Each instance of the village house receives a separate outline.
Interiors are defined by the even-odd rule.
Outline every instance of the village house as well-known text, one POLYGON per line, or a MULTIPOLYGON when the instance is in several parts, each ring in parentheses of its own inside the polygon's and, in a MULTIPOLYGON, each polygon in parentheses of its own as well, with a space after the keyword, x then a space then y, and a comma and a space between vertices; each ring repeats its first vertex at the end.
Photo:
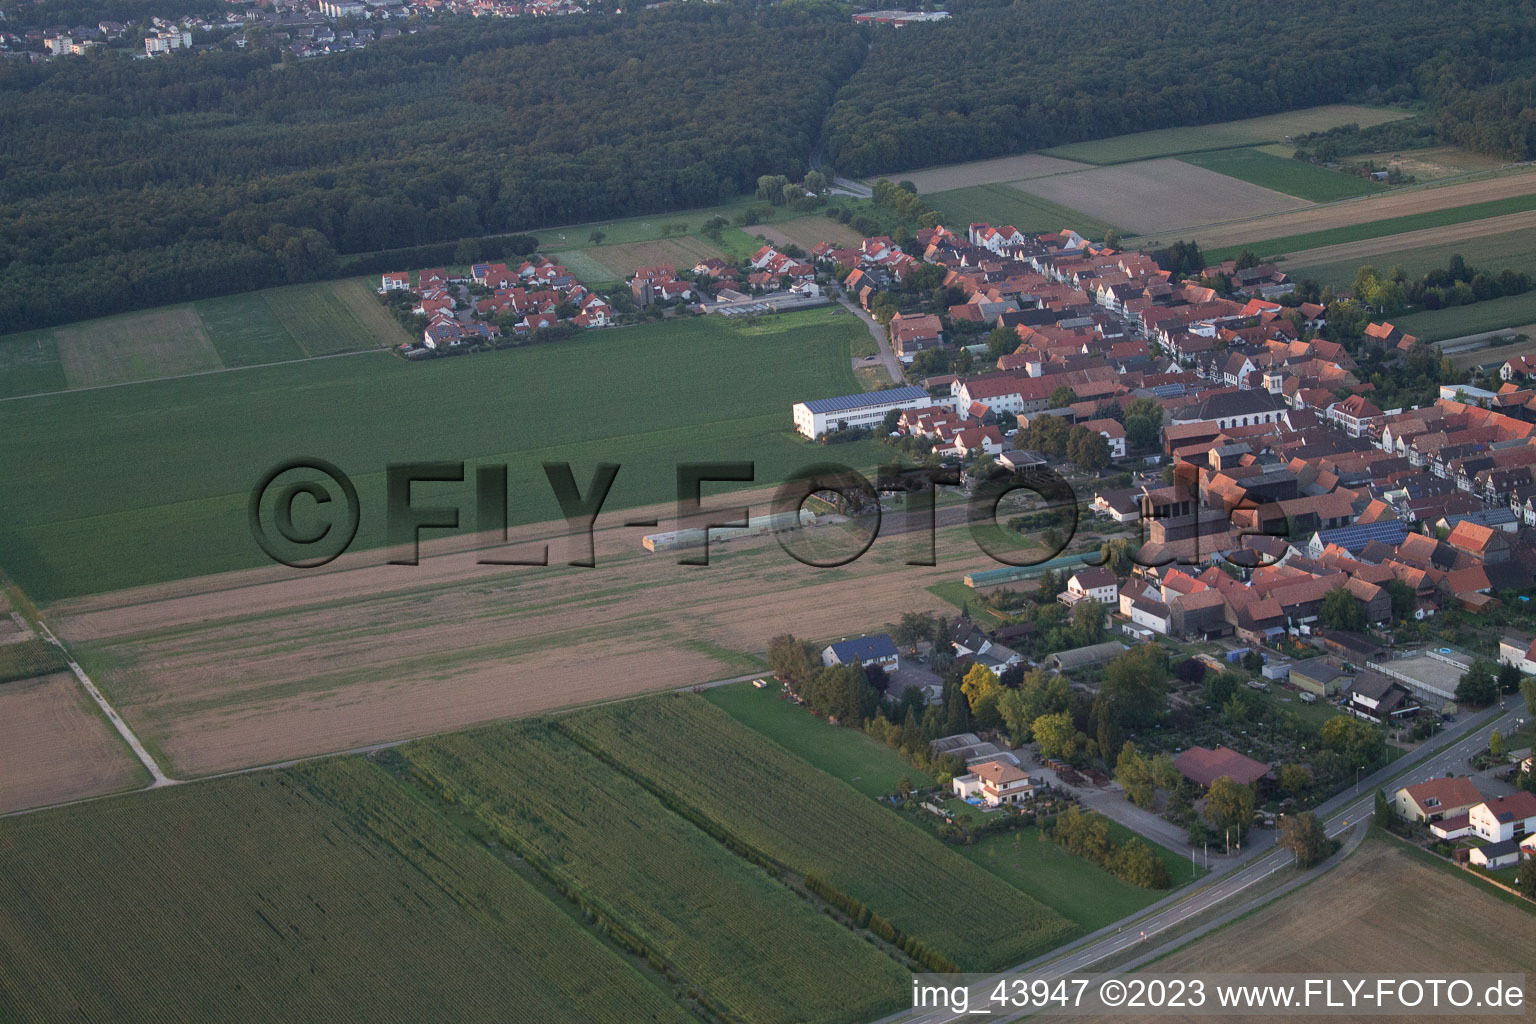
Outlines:
POLYGON ((866 667, 877 665, 889 670, 900 669, 899 653, 889 635, 883 633, 834 643, 823 649, 821 654, 823 666, 856 665, 866 667))
POLYGON ((958 797, 969 800, 978 799, 987 807, 1022 804, 1033 796, 1034 786, 1028 773, 1015 765, 1000 761, 990 761, 970 767, 970 772, 952 779, 952 791, 958 797))

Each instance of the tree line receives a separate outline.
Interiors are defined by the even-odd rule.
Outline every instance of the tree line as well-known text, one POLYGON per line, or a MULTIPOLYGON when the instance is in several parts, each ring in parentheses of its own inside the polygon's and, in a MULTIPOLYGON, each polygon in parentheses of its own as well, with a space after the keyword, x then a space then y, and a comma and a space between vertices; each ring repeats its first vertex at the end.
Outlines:
POLYGON ((1420 0, 1309 0, 1277 6, 1179 0, 1155 5, 1103 0, 1088 19, 1072 0, 1038 0, 1034 3, 977 7, 944 22, 909 31, 874 33, 871 57, 841 92, 826 120, 826 155, 842 172, 860 174, 990 157, 1158 128, 1204 124, 1350 100, 1374 102, 1427 101, 1435 109, 1437 131, 1448 142, 1517 159, 1536 155, 1536 122, 1529 119, 1536 18, 1532 0, 1467 0, 1448 18, 1443 6, 1420 0))

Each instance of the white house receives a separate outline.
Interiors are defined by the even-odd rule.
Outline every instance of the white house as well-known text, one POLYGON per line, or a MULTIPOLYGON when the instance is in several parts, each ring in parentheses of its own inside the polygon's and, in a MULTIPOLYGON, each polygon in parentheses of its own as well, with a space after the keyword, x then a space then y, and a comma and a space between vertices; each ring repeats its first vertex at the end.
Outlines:
POLYGON ((409 273, 403 272, 381 274, 381 282, 380 293, 396 290, 409 291, 410 287, 409 273))
POLYGON ((1092 598, 1108 608, 1117 607, 1119 596, 1118 580, 1111 570, 1101 567, 1081 570, 1067 580, 1067 589, 1058 597, 1061 602, 1070 606, 1085 598, 1092 598))
POLYGON ((935 399, 922 387, 909 386, 868 393, 813 400, 795 404, 792 409, 795 429, 811 441, 829 432, 844 428, 857 429, 878 429, 888 412, 948 404, 941 400, 935 399))
POLYGON ((1499 658, 1502 663, 1512 665, 1526 675, 1536 675, 1536 641, 1526 641, 1507 638, 1501 640, 1499 647, 1499 658))
POLYGON ((1536 795, 1522 790, 1508 796, 1501 796, 1482 802, 1468 812, 1469 823, 1474 834, 1491 843, 1499 843, 1509 840, 1521 838, 1536 830, 1536 795))
POLYGON ((1034 793, 1034 786, 1028 774, 1016 766, 998 761, 993 761, 973 766, 970 773, 952 779, 952 787, 954 794, 964 799, 978 798, 987 806, 994 807, 1019 804, 1028 799, 1034 793))

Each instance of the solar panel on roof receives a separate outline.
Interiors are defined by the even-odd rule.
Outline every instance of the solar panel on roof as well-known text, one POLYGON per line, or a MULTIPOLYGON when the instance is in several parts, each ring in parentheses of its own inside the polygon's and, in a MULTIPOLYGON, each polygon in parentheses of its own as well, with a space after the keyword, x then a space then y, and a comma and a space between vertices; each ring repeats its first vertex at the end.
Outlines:
POLYGON ((826 413, 843 411, 903 401, 928 398, 928 394, 922 387, 908 386, 887 390, 861 394, 847 395, 808 401, 802 404, 812 413, 826 413))

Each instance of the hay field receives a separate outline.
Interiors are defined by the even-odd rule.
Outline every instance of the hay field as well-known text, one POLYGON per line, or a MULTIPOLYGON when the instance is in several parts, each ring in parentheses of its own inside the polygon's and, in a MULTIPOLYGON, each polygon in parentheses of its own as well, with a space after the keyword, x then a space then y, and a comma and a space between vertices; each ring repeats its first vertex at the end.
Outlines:
POLYGON ((679 236, 649 241, 624 243, 582 249, 581 254, 606 270, 613 280, 622 280, 632 275, 637 267, 670 264, 681 270, 690 269, 702 259, 724 256, 723 250, 707 241, 691 236, 679 236))
POLYGON ((862 240, 860 234, 848 226, 823 216, 800 217, 774 226, 759 225, 748 229, 754 234, 763 236, 769 243, 777 245, 794 244, 809 252, 814 246, 824 241, 847 247, 856 247, 862 240))
POLYGON ((70 388, 78 389, 180 375, 221 368, 223 364, 192 306, 174 306, 53 329, 59 356, 70 388))
POLYGON ((1124 162, 1178 154, 1281 141, 1291 136, 1337 127, 1351 123, 1366 127, 1408 117, 1409 113, 1392 109, 1343 104, 1333 104, 1234 121, 1220 122, 1206 125, 1160 129, 1111 138, 1054 147, 1043 152, 1062 158, 1100 164, 1124 162))
MULTIPOLYGON (((620 525, 629 518, 651 513, 668 529, 670 504, 601 516, 596 536, 597 569, 564 569, 563 524, 513 529, 507 555, 529 557, 551 538, 550 569, 478 565, 476 553, 446 550, 413 566, 385 566, 383 551, 344 556, 331 571, 254 570, 63 602, 49 610, 56 629, 137 732, 178 775, 196 775, 421 735, 662 688, 690 685, 761 669, 755 657, 774 635, 836 636, 897 620, 904 611, 941 607, 926 588, 984 560, 963 526, 940 530, 937 567, 908 567, 918 544, 913 537, 887 536, 850 566, 823 570, 800 565, 768 538, 713 545, 709 567, 677 565, 681 553, 646 554, 638 545, 646 529, 620 525)), ((768 509, 768 491, 715 497, 712 507, 768 509)))
POLYGON ((127 789, 147 782, 149 777, 70 672, 66 671, 0 686, 0 813, 127 789))
MULTIPOLYGON (((1388 974, 1442 978, 1457 973, 1511 973, 1536 971, 1536 914, 1504 902, 1470 879, 1460 879, 1414 857, 1392 840, 1372 838, 1343 863, 1317 881, 1151 965, 1137 973, 1168 976, 1239 972, 1388 974)), ((1273 1021, 1275 1016, 1232 1014, 1222 1020, 1273 1021)), ((1384 1016, 1329 1016, 1332 1021, 1382 1021, 1384 1016)), ((1160 1016, 1161 1022, 1208 1021, 1213 1017, 1160 1016)))
POLYGON ((1085 212, 1100 219, 1142 234, 1164 231, 1186 224, 1213 222, 1266 215, 1306 207, 1306 201, 1175 160, 1153 160, 1017 182, 1014 187, 1040 198, 1085 212))
POLYGON ((993 183, 1016 181, 1084 169, 1089 165, 1085 163, 1034 153, 933 167, 913 171, 871 176, 870 181, 885 177, 893 181, 903 180, 912 182, 921 196, 933 192, 993 183))

